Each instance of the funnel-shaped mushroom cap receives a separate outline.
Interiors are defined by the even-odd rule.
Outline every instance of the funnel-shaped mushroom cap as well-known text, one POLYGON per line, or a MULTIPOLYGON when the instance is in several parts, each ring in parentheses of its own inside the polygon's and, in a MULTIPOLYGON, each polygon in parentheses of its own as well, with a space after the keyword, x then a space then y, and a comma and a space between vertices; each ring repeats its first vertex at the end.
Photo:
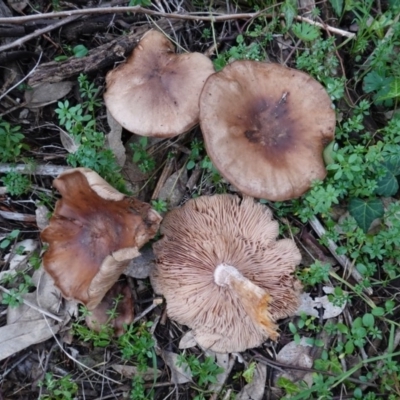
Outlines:
POLYGON ((104 96, 106 106, 116 120, 126 129, 139 135, 146 136, 171 137, 186 132, 199 122, 199 96, 206 80, 214 71, 213 65, 210 59, 199 53, 175 54, 173 44, 160 32, 152 30, 145 34, 131 55, 124 64, 109 72, 106 78, 107 90, 104 96))
POLYGON ((240 199, 229 194, 210 197, 201 197, 189 201, 182 207, 168 213, 161 226, 162 239, 153 245, 157 261, 156 267, 151 276, 153 287, 156 293, 163 294, 167 303, 167 313, 171 319, 191 327, 198 343, 217 352, 234 352, 257 346, 269 337, 275 340, 278 336, 275 320, 292 315, 298 308, 300 285, 292 275, 301 258, 299 251, 292 240, 286 239, 275 241, 278 234, 278 223, 273 220, 269 209, 250 198, 240 199))
POLYGON ((305 73, 279 65, 252 61, 236 61, 209 77, 200 96, 200 124, 204 137, 207 151, 213 163, 223 176, 245 194, 258 198, 281 201, 298 197, 308 190, 313 180, 323 179, 326 174, 322 153, 324 148, 334 138, 335 117, 330 98, 323 87, 315 80, 305 73))
POLYGON ((58 201, 48 227, 43 230, 41 238, 50 245, 43 258, 44 268, 52 277, 66 299, 74 299, 86 305, 88 309, 93 309, 98 305, 105 294, 117 280, 131 259, 140 255, 138 249, 156 234, 161 218, 149 205, 131 197, 127 197, 113 188, 95 172, 85 168, 76 168, 61 174, 53 183, 63 197, 58 201))

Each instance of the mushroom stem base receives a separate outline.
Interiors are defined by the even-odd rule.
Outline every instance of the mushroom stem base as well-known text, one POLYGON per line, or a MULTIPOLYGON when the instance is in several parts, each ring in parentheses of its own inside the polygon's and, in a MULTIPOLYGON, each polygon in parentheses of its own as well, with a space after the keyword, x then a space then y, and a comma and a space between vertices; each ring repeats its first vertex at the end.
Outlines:
POLYGON ((277 340, 279 335, 277 332, 278 327, 272 317, 268 309, 271 301, 271 297, 266 290, 256 285, 244 276, 234 267, 224 263, 219 265, 218 265, 214 272, 214 280, 217 285, 231 289, 234 294, 239 298, 244 308, 253 321, 257 323, 261 326, 272 340, 277 340))

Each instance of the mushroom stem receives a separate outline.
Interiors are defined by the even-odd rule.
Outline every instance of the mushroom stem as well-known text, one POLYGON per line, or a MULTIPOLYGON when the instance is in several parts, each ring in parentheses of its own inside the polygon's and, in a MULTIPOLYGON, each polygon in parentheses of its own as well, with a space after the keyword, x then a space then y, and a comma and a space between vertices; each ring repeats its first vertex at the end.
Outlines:
POLYGON ((222 287, 228 287, 241 301, 243 307, 251 318, 256 322, 261 325, 268 335, 273 340, 277 340, 278 336, 277 330, 278 326, 274 322, 268 308, 271 301, 271 297, 266 291, 266 290, 256 285, 240 273, 235 267, 222 263, 217 266, 214 272, 214 280, 216 284, 222 287))

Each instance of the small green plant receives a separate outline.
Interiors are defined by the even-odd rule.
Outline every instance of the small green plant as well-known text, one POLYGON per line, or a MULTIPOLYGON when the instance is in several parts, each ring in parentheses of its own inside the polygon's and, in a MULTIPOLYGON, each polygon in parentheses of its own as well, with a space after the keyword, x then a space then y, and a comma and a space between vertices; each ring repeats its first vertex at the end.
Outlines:
POLYGON ((152 204, 153 209, 160 213, 164 213, 167 212, 168 208, 167 202, 161 199, 154 199, 156 200, 152 200, 151 204, 152 204))
POLYGON ((148 360, 155 358, 154 347, 154 341, 148 329, 151 327, 152 323, 150 322, 136 326, 132 325, 128 326, 125 333, 118 338, 118 345, 122 353, 122 357, 125 359, 134 359, 136 362, 140 371, 145 371, 147 368, 148 360))
POLYGON ((291 396, 296 394, 300 392, 302 388, 301 389, 301 384, 297 384, 293 382, 289 379, 285 377, 279 377, 277 381, 277 387, 278 387, 284 390, 286 394, 285 398, 291 398, 286 396, 291 396))
MULTIPOLYGON (((26 274, 22 274, 23 282, 19 284, 17 288, 12 288, 7 292, 3 294, 1 304, 7 305, 11 307, 17 307, 23 303, 23 295, 28 293, 30 288, 33 286, 30 276, 26 274)), ((14 283, 17 278, 10 275, 10 280, 14 283)), ((1 281, 7 282, 8 279, 7 276, 1 281)))
POLYGON ((130 6, 143 6, 141 7, 151 6, 151 0, 130 0, 129 5, 130 6))
POLYGON ((121 168, 117 163, 114 155, 111 150, 106 148, 105 137, 104 133, 96 130, 96 122, 95 113, 101 104, 98 98, 98 90, 93 83, 90 83, 85 75, 81 74, 78 78, 80 92, 83 102, 72 106, 68 100, 60 101, 55 111, 58 116, 59 122, 74 139, 75 143, 79 146, 75 153, 69 154, 67 161, 73 167, 83 166, 91 169, 95 171, 112 185, 122 192, 126 193, 125 181, 120 173, 121 168))
POLYGON ((206 387, 210 383, 217 383, 217 377, 220 373, 224 372, 224 369, 216 364, 212 357, 205 357, 203 361, 194 355, 182 354, 178 356, 177 363, 178 366, 181 367, 185 365, 189 368, 193 376, 196 380, 198 385, 201 387, 206 387))
POLYGON ((138 142, 130 144, 130 146, 133 152, 133 156, 132 161, 137 164, 140 170, 144 173, 148 173, 154 170, 156 165, 154 158, 149 154, 147 150, 148 144, 148 137, 141 137, 138 142))
POLYGON ((320 37, 320 29, 312 25, 302 22, 301 23, 297 23, 292 26, 293 33, 301 40, 305 42, 308 42, 313 41, 320 37))
POLYGON ((251 383, 253 381, 256 368, 257 365, 256 362, 251 362, 243 372, 242 375, 245 380, 247 383, 251 383))
POLYGON ((80 44, 75 46, 74 46, 72 50, 75 57, 80 58, 81 58, 87 55, 89 51, 85 45, 80 44))
POLYGON ((132 380, 132 389, 130 393, 130 399, 133 400, 151 400, 152 390, 151 393, 146 393, 145 384, 145 382, 143 378, 139 375, 135 375, 132 380))
POLYGON ((186 167, 188 170, 192 170, 195 166, 197 162, 201 159, 201 155, 202 156, 204 151, 204 147, 203 142, 199 141, 196 137, 191 143, 191 150, 188 161, 187 162, 186 167))
POLYGON ((37 252, 33 252, 29 257, 28 262, 29 260, 29 263, 32 267, 34 270, 38 270, 40 268, 41 264, 41 257, 39 253, 37 252))
POLYGON ((20 155, 22 150, 29 149, 27 145, 22 143, 22 141, 25 137, 21 132, 21 126, 17 125, 16 126, 12 126, 7 122, 0 118, 0 162, 15 162, 20 155))
POLYGON ((329 279, 329 273, 331 266, 328 264, 324 264, 318 260, 317 260, 307 268, 298 272, 298 277, 304 285, 314 286, 317 284, 327 282, 329 279))
POLYGON ((0 249, 5 249, 10 246, 10 244, 14 242, 19 235, 20 234, 20 230, 13 230, 5 237, 7 238, 2 239, 0 243, 0 249))
POLYGON ((52 373, 49 372, 45 374, 44 380, 39 383, 40 387, 44 388, 47 393, 41 396, 39 400, 70 400, 74 399, 78 391, 78 385, 72 381, 71 376, 67 375, 61 378, 55 378, 52 373))
MULTIPOLYGON (((334 38, 332 37, 325 40, 318 38, 313 39, 310 45, 305 50, 296 60, 296 67, 307 72, 321 82, 326 87, 327 91, 333 100, 337 100, 342 98, 344 94, 344 79, 335 77, 336 71, 339 65, 339 63, 335 51, 334 38)), ((302 32, 300 28, 298 33, 302 32)), ((301 26, 305 25, 303 22, 301 26)))
MULTIPOLYGON (((186 165, 186 169, 190 170, 194 169, 197 164, 203 171, 201 182, 202 182, 215 187, 217 193, 225 193, 226 189, 221 176, 217 170, 212 163, 208 155, 206 155, 203 142, 196 138, 191 142, 191 148, 189 156, 186 165)), ((199 190, 201 191, 201 184, 199 190)))
POLYGON ((20 196, 28 192, 31 187, 31 183, 29 177, 25 176, 20 173, 16 171, 11 171, 1 178, 1 179, 6 186, 8 192, 13 196, 20 196))
MULTIPOLYGON (((82 340, 86 342, 92 342, 95 347, 105 347, 111 344, 112 340, 113 340, 114 330, 110 323, 114 319, 118 316, 117 308, 123 297, 122 295, 118 295, 117 297, 113 299, 113 307, 105 312, 109 316, 105 324, 101 325, 100 326, 98 331, 95 331, 84 326, 80 324, 80 320, 73 324, 73 329, 74 333, 82 340)), ((92 314, 86 307, 82 306, 81 305, 80 310, 82 317, 82 319, 92 314)))
POLYGON ((79 83, 81 96, 84 101, 82 106, 90 112, 94 113, 101 105, 101 98, 99 97, 100 89, 99 87, 96 87, 95 83, 89 81, 86 75, 80 74, 78 77, 78 81, 79 83))
POLYGON ((113 329, 110 325, 106 324, 101 326, 99 331, 94 331, 84 326, 79 323, 75 323, 73 326, 73 331, 76 336, 81 340, 87 342, 91 342, 96 347, 106 347, 110 345, 112 341, 113 329))
POLYGON ((54 60, 55 61, 59 62, 67 60, 69 57, 74 56, 77 58, 81 58, 87 55, 89 51, 86 46, 80 44, 73 47, 72 47, 68 45, 64 45, 62 46, 64 54, 55 57, 54 60))
MULTIPOLYGON (((154 349, 154 341, 149 330, 152 325, 151 321, 137 326, 131 325, 126 327, 126 332, 118 338, 118 346, 122 354, 122 359, 131 360, 136 363, 139 372, 147 372, 149 361, 152 361, 153 368, 156 369, 156 355, 154 349)), ((133 378, 132 385, 132 390, 129 397, 133 400, 148 400, 153 398, 153 389, 148 390, 146 391, 143 378, 139 373, 133 378)), ((154 383, 156 380, 156 375, 154 378, 154 383)))
POLYGON ((334 289, 333 293, 329 294, 328 297, 329 301, 335 306, 341 307, 342 306, 350 299, 350 295, 346 292, 340 287, 336 286, 334 289))
POLYGON ((202 181, 205 181, 209 185, 214 186, 216 193, 226 193, 227 189, 226 184, 218 171, 212 163, 209 156, 205 156, 200 163, 200 165, 203 170, 202 181))
POLYGON ((217 71, 222 69, 230 62, 234 60, 251 60, 260 61, 266 58, 265 48, 267 44, 272 38, 270 32, 266 31, 261 24, 256 24, 256 25, 243 34, 239 34, 236 38, 236 45, 232 46, 225 52, 218 55, 214 62, 214 66, 217 71), (247 40, 249 44, 246 43, 247 40))

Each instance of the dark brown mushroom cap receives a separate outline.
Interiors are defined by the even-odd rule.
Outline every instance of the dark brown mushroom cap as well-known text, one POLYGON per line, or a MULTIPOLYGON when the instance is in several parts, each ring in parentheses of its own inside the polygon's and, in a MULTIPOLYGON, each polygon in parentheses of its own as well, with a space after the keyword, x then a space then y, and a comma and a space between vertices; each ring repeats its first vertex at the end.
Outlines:
POLYGON ((161 227, 162 239, 153 245, 157 263, 151 279, 155 292, 164 295, 167 305, 167 313, 170 318, 193 329, 196 340, 203 346, 218 352, 228 352, 241 351, 259 345, 267 338, 277 339, 275 320, 292 315, 298 307, 300 285, 292 275, 301 258, 300 254, 293 240, 286 239, 275 241, 278 234, 278 223, 273 220, 269 209, 250 198, 241 199, 237 196, 223 195, 210 197, 200 197, 189 201, 182 207, 169 212, 165 217, 161 227))
POLYGON ((96 307, 104 295, 116 281, 131 259, 140 255, 138 249, 154 236, 157 231, 161 218, 157 212, 151 209, 150 205, 116 191, 95 172, 84 168, 76 168, 61 174, 53 183, 63 197, 58 201, 48 227, 44 229, 41 235, 43 241, 48 243, 49 247, 43 258, 44 269, 52 276, 64 297, 82 302, 90 309, 96 307))
POLYGON ((204 84, 209 75, 214 72, 213 64, 210 59, 199 53, 175 54, 173 44, 160 32, 152 30, 145 34, 125 64, 121 65, 108 73, 106 78, 107 90, 104 96, 106 105, 111 114, 123 127, 132 132, 144 136, 171 137, 186 132, 199 122, 199 97, 204 84))
POLYGON ((209 156, 220 173, 243 193, 258 198, 281 201, 298 197, 308 190, 313 180, 324 179, 326 172, 322 155, 324 147, 334 139, 335 115, 330 98, 322 85, 305 73, 279 65, 252 61, 235 61, 221 71, 210 76, 205 85, 200 98, 200 123, 209 156))

